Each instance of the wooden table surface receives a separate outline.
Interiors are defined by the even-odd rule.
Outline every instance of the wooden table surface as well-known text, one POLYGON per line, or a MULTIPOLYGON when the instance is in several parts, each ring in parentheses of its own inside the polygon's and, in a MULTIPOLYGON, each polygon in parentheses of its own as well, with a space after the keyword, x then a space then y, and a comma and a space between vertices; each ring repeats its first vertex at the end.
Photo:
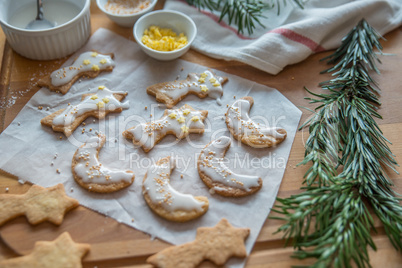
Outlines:
MULTIPOLYGON (((0 259, 15 257, 29 252, 36 240, 51 240, 64 231, 69 231, 75 241, 91 243, 91 251, 83 260, 84 267, 151 267, 145 263, 146 257, 170 245, 157 240, 151 240, 147 235, 83 207, 79 208, 67 214, 62 225, 57 227, 49 223, 44 223, 31 227, 23 216, 7 223, 0 228, 0 259)), ((277 89, 297 106, 315 108, 302 99, 309 94, 303 89, 304 85, 316 93, 322 90, 316 85, 321 81, 327 80, 328 76, 318 74, 327 67, 320 59, 329 54, 329 51, 313 55, 301 63, 286 67, 280 74, 273 76, 239 62, 216 60, 191 50, 181 58, 182 59, 242 77, 277 89)), ((39 78, 58 68, 65 60, 47 61, 31 61, 13 52, 6 42, 3 32, 0 32, 0 71, 0 133, 8 126, 23 107, 38 90, 36 82, 39 78)), ((383 42, 384 52, 396 54, 391 56, 382 56, 381 75, 374 75, 383 91, 381 96, 382 106, 379 112, 384 118, 378 122, 386 137, 394 144, 390 146, 399 164, 402 160, 402 144, 399 140, 402 130, 402 92, 401 88, 402 80, 401 70, 402 54, 402 26, 384 36, 388 40, 383 42)), ((252 252, 248 258, 246 268, 267 267, 289 267, 293 265, 312 264, 311 260, 301 261, 290 258, 293 248, 284 246, 284 242, 281 238, 282 234, 272 234, 283 223, 276 220, 266 220, 252 252)), ((307 167, 296 165, 303 159, 304 151, 303 143, 308 133, 300 131, 296 136, 278 196, 285 197, 298 193, 307 167)), ((390 244, 380 223, 376 219, 377 233, 371 233, 378 248, 377 252, 369 249, 372 267, 401 267, 402 257, 390 244)), ((109 29, 124 37, 134 41, 131 29, 120 27, 109 20, 92 1, 91 14, 92 32, 101 27, 109 29)), ((5 193, 8 187, 8 193, 24 193, 31 185, 18 183, 16 178, 0 170, 0 194, 5 193)), ((389 175, 395 184, 395 190, 402 194, 402 177, 390 171, 389 175)), ((307 110, 303 110, 302 123, 311 114, 307 110)), ((204 262, 200 267, 216 267, 209 262, 204 262)), ((161 10, 164 1, 160 1, 156 8, 161 10)))

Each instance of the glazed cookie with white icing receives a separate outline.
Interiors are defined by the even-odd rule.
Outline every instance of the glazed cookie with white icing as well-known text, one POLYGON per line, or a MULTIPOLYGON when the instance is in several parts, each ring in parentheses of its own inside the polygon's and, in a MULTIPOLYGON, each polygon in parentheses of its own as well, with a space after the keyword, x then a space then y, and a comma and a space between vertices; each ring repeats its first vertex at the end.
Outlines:
POLYGON ((241 197, 253 194, 262 188, 262 179, 257 176, 237 174, 226 166, 224 157, 231 143, 231 138, 223 136, 209 143, 201 152, 198 159, 197 164, 199 174, 203 182, 210 188, 210 192, 213 193, 228 197, 241 197))
POLYGON ((162 118, 145 123, 140 124, 134 127, 128 129, 123 132, 124 137, 132 140, 134 145, 142 146, 143 150, 146 152, 150 151, 162 138, 169 134, 175 135, 178 139, 182 139, 186 137, 191 133, 201 134, 204 132, 205 126, 203 122, 208 115, 208 111, 204 110, 196 110, 187 104, 178 109, 166 109, 162 117, 162 118))
POLYGON ((278 127, 269 127, 254 121, 249 117, 249 112, 254 102, 253 97, 247 96, 235 101, 229 108, 226 114, 226 123, 229 130, 235 138, 245 144, 255 148, 265 148, 274 146, 282 142, 286 138, 287 134, 285 129, 278 127))
POLYGON ((151 95, 156 96, 156 101, 166 104, 167 108, 171 108, 184 98, 189 94, 194 94, 201 98, 209 97, 213 98, 217 100, 218 104, 220 104, 220 99, 223 94, 223 90, 222 85, 228 81, 228 77, 221 77, 217 75, 211 70, 207 70, 200 74, 194 73, 190 73, 185 80, 181 80, 169 82, 164 82, 153 85, 147 88, 147 93, 151 95))
POLYGON ((209 202, 207 198, 203 196, 197 196, 195 197, 189 194, 183 194, 174 189, 170 184, 170 175, 175 166, 173 161, 171 161, 170 157, 166 157, 157 161, 157 163, 149 168, 144 177, 142 186, 144 199, 150 208, 158 215, 170 221, 183 222, 195 219, 201 216, 207 212, 209 206, 209 202))
POLYGON ((89 51, 81 54, 74 62, 71 66, 66 66, 54 71, 48 76, 38 81, 38 86, 48 87, 51 91, 55 91, 64 94, 66 94, 71 87, 79 78, 84 76, 92 78, 97 77, 101 72, 106 71, 111 72, 115 66, 115 62, 113 61, 114 55, 113 53, 106 54, 102 54, 96 51, 89 51))
POLYGON ((128 92, 116 91, 112 91, 104 86, 99 86, 96 93, 83 94, 81 102, 75 105, 71 105, 69 104, 67 108, 59 110, 47 116, 41 120, 41 125, 52 127, 53 131, 62 132, 68 137, 72 134, 77 127, 87 118, 91 116, 95 117, 99 119, 105 118, 106 115, 111 112, 120 112, 124 109, 129 108, 128 102, 121 103, 126 96, 128 92))
POLYGON ((132 184, 134 180, 134 173, 130 170, 125 170, 109 169, 99 162, 99 153, 106 141, 105 135, 99 134, 98 136, 94 136, 89 138, 86 143, 76 150, 72 160, 72 170, 73 176, 77 183, 84 188, 90 191, 102 193, 107 193, 117 191, 126 187, 132 184))

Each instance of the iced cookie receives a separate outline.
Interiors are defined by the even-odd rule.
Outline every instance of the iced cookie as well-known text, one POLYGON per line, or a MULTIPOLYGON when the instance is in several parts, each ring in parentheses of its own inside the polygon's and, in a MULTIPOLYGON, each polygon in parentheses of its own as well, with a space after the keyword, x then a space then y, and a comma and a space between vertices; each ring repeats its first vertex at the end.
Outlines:
POLYGON ((104 193, 113 192, 129 186, 134 182, 134 173, 130 170, 123 170, 109 169, 99 162, 99 155, 100 149, 104 146, 106 139, 105 135, 100 134, 97 136, 90 137, 85 144, 78 148, 73 157, 72 162, 72 170, 73 176, 77 183, 84 188, 90 191, 104 193))
POLYGON ((174 168, 174 163, 169 156, 161 159, 154 165, 149 168, 143 180, 143 186, 142 186, 144 198, 151 209, 158 215, 170 221, 183 222, 197 218, 205 214, 209 206, 209 202, 207 198, 203 196, 199 196, 195 197, 189 194, 182 194, 175 190, 170 184, 170 176, 171 172, 174 168))
POLYGON ((252 194, 259 190, 262 186, 262 179, 257 176, 241 175, 234 172, 226 166, 224 157, 231 143, 231 138, 223 136, 211 142, 201 151, 197 164, 199 174, 203 182, 209 187, 211 192, 224 196, 231 197, 240 197, 252 194))
POLYGON ((82 259, 90 249, 90 244, 83 244, 75 243, 67 232, 65 232, 53 241, 40 241, 36 242, 33 250, 30 254, 23 256, 10 259, 0 260, 0 267, 5 268, 53 268, 57 267, 70 268, 82 268, 82 259))
POLYGON ((106 115, 111 112, 120 112, 124 109, 130 108, 128 102, 121 102, 127 94, 127 92, 117 91, 112 91, 103 86, 99 86, 97 92, 95 93, 84 94, 80 103, 76 105, 69 105, 66 109, 62 109, 45 117, 41 121, 41 125, 52 127, 53 131, 62 132, 68 137, 72 134, 77 127, 89 116, 93 116, 99 119, 105 118, 106 115))
POLYGON ((269 127, 259 123, 254 122, 249 116, 249 112, 254 102, 252 97, 247 96, 240 99, 233 103, 229 108, 226 114, 226 123, 229 130, 234 137, 245 144, 255 148, 264 148, 274 146, 282 142, 286 138, 287 134, 285 129, 277 127, 269 127))
POLYGON ((101 72, 106 71, 112 71, 115 65, 114 60, 113 62, 114 55, 113 53, 107 54, 101 54, 95 51, 88 51, 90 52, 85 52, 78 57, 71 66, 67 66, 60 69, 56 70, 50 74, 50 76, 44 78, 39 81, 38 84, 40 86, 48 87, 50 90, 66 94, 71 87, 80 77, 85 76, 93 78, 98 76, 101 72))
POLYGON ((197 229, 196 239, 192 242, 176 246, 169 247, 148 258, 146 262, 155 266, 155 267, 172 268, 182 267, 193 268, 205 260, 209 260, 220 266, 226 263, 227 260, 231 257, 245 258, 247 254, 244 243, 250 232, 249 228, 234 228, 226 219, 222 219, 215 227, 202 227, 197 229))
POLYGON ((7 221, 22 215, 25 215, 29 223, 36 224, 46 221, 59 225, 62 223, 65 213, 79 205, 78 201, 66 195, 63 184, 57 184, 56 186, 45 188, 34 184, 26 193, 21 195, 11 194, 0 194, 0 226, 7 221))
POLYGON ((178 139, 182 139, 186 137, 191 133, 202 134, 204 131, 205 126, 203 122, 206 117, 207 117, 208 111, 204 110, 196 110, 187 104, 178 109, 171 110, 167 109, 159 120, 155 120, 150 122, 140 124, 134 127, 128 129, 123 132, 123 136, 133 141, 134 145, 142 146, 145 152, 149 151, 164 137, 168 134, 174 134, 178 139))
POLYGON ((228 77, 222 77, 218 76, 210 70, 206 70, 206 71, 200 74, 194 73, 190 73, 185 80, 174 81, 170 82, 164 82, 153 85, 147 88, 147 93, 151 95, 156 96, 157 101, 160 102, 165 103, 168 108, 171 108, 184 98, 189 94, 195 94, 200 98, 204 98, 208 96, 217 100, 220 105, 220 99, 223 93, 222 85, 228 81, 228 77))

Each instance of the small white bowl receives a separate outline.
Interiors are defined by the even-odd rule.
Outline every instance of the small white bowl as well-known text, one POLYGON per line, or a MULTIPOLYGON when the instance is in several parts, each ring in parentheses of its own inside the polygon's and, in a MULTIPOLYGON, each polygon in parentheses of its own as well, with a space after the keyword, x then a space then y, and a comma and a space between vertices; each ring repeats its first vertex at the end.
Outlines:
POLYGON ((133 33, 134 37, 136 41, 140 46, 143 51, 148 55, 158 60, 165 61, 172 60, 178 58, 186 53, 189 49, 197 34, 197 29, 195 24, 191 18, 181 12, 161 10, 152 12, 145 15, 138 20, 134 26, 133 33), (158 51, 150 48, 144 45, 141 40, 145 29, 149 29, 148 28, 153 25, 158 26, 162 28, 169 28, 178 33, 184 33, 185 36, 187 36, 188 42, 185 46, 179 49, 172 51, 164 52, 166 51, 158 51))
POLYGON ((151 2, 149 6, 143 10, 139 12, 131 14, 115 14, 110 12, 105 9, 105 6, 108 0, 96 0, 96 2, 100 10, 107 15, 107 17, 113 21, 117 24, 124 27, 133 27, 133 26, 138 19, 143 15, 153 10, 157 2, 157 0, 151 0, 151 2))
MULTIPOLYGON (((50 60, 62 58, 73 53, 83 46, 91 34, 90 15, 90 4, 91 0, 61 0, 70 3, 76 7, 79 13, 68 21, 50 29, 40 30, 28 30, 23 27, 20 28, 12 25, 9 22, 12 15, 30 5, 36 10, 36 1, 28 0, 2 0, 0 3, 0 24, 10 46, 18 53, 27 58, 37 60, 50 60)), ((29 21, 35 19, 36 15, 36 11, 32 11, 34 16, 25 19, 29 21)), ((45 12, 45 18, 48 18, 45 12)), ((59 11, 63 13, 64 10, 59 11)))

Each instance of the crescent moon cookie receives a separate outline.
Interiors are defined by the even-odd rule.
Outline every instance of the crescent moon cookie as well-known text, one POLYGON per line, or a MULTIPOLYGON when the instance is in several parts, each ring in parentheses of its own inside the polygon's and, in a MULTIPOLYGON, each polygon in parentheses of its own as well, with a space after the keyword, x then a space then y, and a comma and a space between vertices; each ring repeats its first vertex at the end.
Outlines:
POLYGON ((100 150, 104 145, 106 140, 105 135, 99 134, 98 136, 94 136, 89 138, 84 145, 77 149, 72 160, 72 170, 73 176, 77 183, 84 188, 90 191, 102 193, 107 193, 117 191, 126 187, 132 184, 134 180, 134 173, 130 170, 125 171, 109 169, 100 163, 98 158, 100 150))
POLYGON ((49 76, 42 79, 38 82, 39 87, 40 86, 48 87, 51 91, 55 91, 64 94, 66 94, 71 87, 80 77, 85 76, 93 78, 98 76, 101 72, 106 71, 111 72, 115 66, 115 62, 113 61, 114 55, 113 53, 105 54, 101 54, 95 51, 89 51, 81 54, 74 62, 71 66, 67 66, 54 71, 49 76))
POLYGON ((170 176, 171 172, 174 168, 174 164, 168 156, 157 161, 157 163, 149 168, 143 180, 143 187, 142 185, 144 199, 150 208, 158 215, 170 221, 183 222, 197 218, 205 214, 209 206, 209 202, 207 198, 203 196, 199 196, 195 197, 189 194, 184 194, 180 193, 170 186, 170 176))
POLYGON ((99 86, 97 92, 95 93, 84 94, 80 103, 76 105, 69 105, 68 108, 57 111, 45 117, 41 121, 41 125, 52 127, 53 131, 62 132, 68 137, 72 134, 77 127, 89 116, 93 116, 99 119, 104 119, 109 112, 120 112, 124 109, 130 108, 128 102, 121 102, 127 94, 127 92, 117 91, 112 91, 103 86, 99 86))
POLYGON ((282 142, 286 138, 287 134, 285 129, 277 127, 268 127, 262 124, 254 122, 249 116, 249 112, 254 102, 252 97, 247 96, 240 99, 233 103, 229 108, 226 114, 226 123, 229 130, 234 137, 245 144, 255 148, 265 148, 274 146, 282 142))
POLYGON ((143 150, 146 152, 150 151, 160 140, 168 134, 174 134, 178 139, 182 139, 186 137, 191 133, 201 134, 204 132, 205 126, 203 122, 208 115, 208 111, 204 110, 196 110, 187 104, 178 109, 167 109, 159 120, 155 120, 150 122, 140 124, 134 127, 128 129, 123 132, 123 136, 128 139, 132 139, 134 145, 142 146, 143 150))
POLYGON ((217 99, 218 104, 220 104, 220 98, 223 94, 222 85, 228 81, 228 77, 221 77, 217 75, 211 70, 207 70, 200 74, 194 73, 190 73, 185 80, 181 80, 170 82, 164 82, 153 85, 147 88, 147 93, 150 95, 156 96, 156 100, 166 104, 167 108, 171 108, 184 98, 189 94, 195 94, 200 98, 204 98, 208 96, 212 98, 217 99))
POLYGON ((253 194, 262 188, 262 180, 260 177, 256 176, 241 175, 234 172, 225 165, 224 157, 231 143, 231 138, 223 136, 211 142, 201 151, 197 164, 199 174, 202 180, 211 190, 211 192, 228 197, 241 197, 253 194))

